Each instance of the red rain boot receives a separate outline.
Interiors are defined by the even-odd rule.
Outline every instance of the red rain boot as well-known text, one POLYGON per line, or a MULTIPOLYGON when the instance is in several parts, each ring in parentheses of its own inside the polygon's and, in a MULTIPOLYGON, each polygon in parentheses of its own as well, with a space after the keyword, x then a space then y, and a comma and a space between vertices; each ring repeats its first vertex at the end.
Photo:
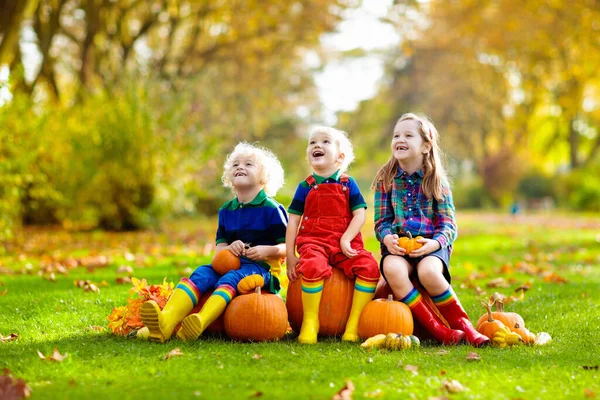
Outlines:
POLYGON ((462 331, 448 328, 431 309, 425 301, 421 300, 410 308, 415 319, 438 341, 444 344, 456 344, 460 342, 466 334, 462 331))
POLYGON ((470 321, 468 316, 464 309, 458 300, 455 297, 451 302, 443 306, 437 306, 438 309, 453 329, 459 329, 465 332, 465 338, 468 343, 476 347, 481 347, 490 344, 490 339, 486 336, 480 333, 475 329, 470 321))

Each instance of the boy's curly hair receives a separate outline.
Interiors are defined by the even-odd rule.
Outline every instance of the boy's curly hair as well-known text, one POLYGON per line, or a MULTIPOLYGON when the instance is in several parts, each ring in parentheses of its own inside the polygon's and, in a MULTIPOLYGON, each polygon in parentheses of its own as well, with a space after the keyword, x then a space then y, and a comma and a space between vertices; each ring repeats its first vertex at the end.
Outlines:
POLYGON ((270 196, 275 196, 279 189, 283 186, 284 180, 284 171, 277 157, 269 150, 263 147, 245 142, 242 142, 237 144, 233 151, 227 157, 224 164, 224 169, 222 179, 224 187, 230 188, 235 195, 235 190, 232 185, 230 172, 233 166, 233 162, 240 156, 245 156, 252 157, 259 165, 261 169, 261 182, 264 186, 265 193, 270 196))
POLYGON ((322 126, 318 126, 313 129, 309 137, 309 141, 312 136, 317 133, 326 133, 332 136, 338 146, 339 151, 345 155, 344 160, 340 166, 340 170, 343 174, 349 168, 350 164, 354 161, 355 157, 352 144, 346 132, 330 127, 322 126))

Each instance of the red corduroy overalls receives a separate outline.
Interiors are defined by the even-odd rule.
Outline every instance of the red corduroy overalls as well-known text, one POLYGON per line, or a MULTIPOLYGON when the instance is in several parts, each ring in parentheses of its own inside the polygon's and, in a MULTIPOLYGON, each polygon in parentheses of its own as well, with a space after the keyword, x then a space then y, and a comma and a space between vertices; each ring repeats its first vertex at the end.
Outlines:
POLYGON ((347 175, 341 175, 339 183, 316 184, 315 178, 311 175, 305 180, 311 187, 305 201, 304 211, 296 241, 297 250, 300 256, 297 272, 303 275, 306 280, 318 280, 331 277, 331 266, 344 270, 347 277, 351 279, 358 277, 367 281, 378 281, 380 274, 378 264, 370 252, 366 251, 360 233, 351 241, 352 248, 358 251, 357 255, 351 258, 346 257, 342 252, 340 246, 340 239, 348 227, 353 217, 350 207, 348 183, 349 179, 347 175))

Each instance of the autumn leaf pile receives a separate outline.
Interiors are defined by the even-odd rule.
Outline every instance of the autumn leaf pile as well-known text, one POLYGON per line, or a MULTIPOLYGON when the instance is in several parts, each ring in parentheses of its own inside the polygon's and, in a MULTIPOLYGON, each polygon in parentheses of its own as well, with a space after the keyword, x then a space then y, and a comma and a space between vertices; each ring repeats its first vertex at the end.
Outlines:
POLYGON ((109 322, 108 326, 114 334, 124 336, 143 327, 140 315, 140 308, 143 303, 150 300, 155 301, 162 310, 173 292, 174 286, 173 282, 167 282, 165 277, 160 285, 148 285, 146 279, 139 280, 133 276, 132 281, 133 286, 129 292, 131 296, 127 300, 127 305, 113 308, 112 313, 106 318, 109 322))

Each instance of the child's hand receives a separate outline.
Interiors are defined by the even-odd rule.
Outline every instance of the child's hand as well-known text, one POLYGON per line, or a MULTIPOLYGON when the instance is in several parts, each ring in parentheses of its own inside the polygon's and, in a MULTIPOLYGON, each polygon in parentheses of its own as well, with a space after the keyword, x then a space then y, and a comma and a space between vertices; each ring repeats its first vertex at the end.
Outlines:
POLYGON ((288 255, 286 258, 286 267, 288 279, 292 282, 296 280, 298 278, 296 270, 296 267, 299 261, 299 259, 295 254, 292 256, 288 255))
POLYGON ((270 257, 272 252, 271 249, 272 246, 254 246, 256 247, 251 247, 245 251, 244 255, 248 258, 252 260, 265 260, 269 257, 270 257))
POLYGON ((351 241, 347 240, 346 240, 342 238, 340 241, 340 247, 342 251, 342 252, 346 257, 351 258, 357 255, 358 253, 356 250, 351 247, 351 241))
POLYGON ((244 243, 240 240, 236 240, 228 246, 228 248, 234 255, 240 257, 238 256, 243 255, 244 251, 244 243))
POLYGON ((412 258, 422 257, 427 255, 441 248, 440 244, 437 240, 422 238, 416 241, 423 244, 422 247, 413 251, 408 256, 412 258))
POLYGON ((396 255, 404 256, 406 252, 405 249, 399 246, 398 243, 399 236, 396 234, 390 234, 386 236, 385 235, 383 242, 383 243, 387 248, 390 253, 396 255))

